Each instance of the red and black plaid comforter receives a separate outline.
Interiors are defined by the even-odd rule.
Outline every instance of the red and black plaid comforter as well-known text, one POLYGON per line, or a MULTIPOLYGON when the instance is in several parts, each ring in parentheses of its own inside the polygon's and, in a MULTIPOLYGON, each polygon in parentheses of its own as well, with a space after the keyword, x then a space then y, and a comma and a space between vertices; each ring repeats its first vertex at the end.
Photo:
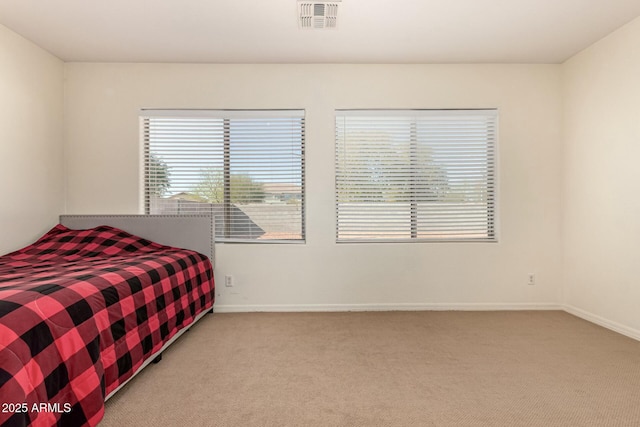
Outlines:
POLYGON ((104 226, 88 230, 70 230, 59 224, 34 244, 0 258, 0 426, 94 426, 103 418, 105 396, 130 377, 145 360, 181 329, 190 324, 199 313, 212 307, 214 286, 212 266, 207 257, 196 252, 159 245, 129 234, 121 230, 104 226))

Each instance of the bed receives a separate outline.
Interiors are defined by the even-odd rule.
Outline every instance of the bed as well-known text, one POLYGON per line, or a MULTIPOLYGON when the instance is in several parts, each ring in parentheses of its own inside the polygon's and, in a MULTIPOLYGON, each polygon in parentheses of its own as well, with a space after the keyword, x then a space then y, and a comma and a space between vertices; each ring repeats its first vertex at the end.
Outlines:
POLYGON ((103 418, 105 401, 151 361, 158 360, 163 350, 198 320, 212 310, 214 299, 213 259, 213 217, 204 215, 182 216, 148 215, 60 216, 60 223, 33 244, 0 258, 0 426, 95 426, 103 418))

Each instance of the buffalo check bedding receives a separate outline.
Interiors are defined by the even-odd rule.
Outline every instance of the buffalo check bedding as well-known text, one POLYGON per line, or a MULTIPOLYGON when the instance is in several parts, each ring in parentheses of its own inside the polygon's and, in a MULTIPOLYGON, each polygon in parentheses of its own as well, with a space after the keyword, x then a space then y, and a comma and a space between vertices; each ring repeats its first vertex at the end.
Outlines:
POLYGON ((146 359, 157 351, 180 330, 192 323, 198 314, 213 307, 214 285, 212 265, 206 256, 193 251, 160 245, 108 226, 85 230, 71 230, 58 224, 34 244, 0 258, 0 418, 0 426, 95 426, 103 418, 105 397, 133 375, 146 359))

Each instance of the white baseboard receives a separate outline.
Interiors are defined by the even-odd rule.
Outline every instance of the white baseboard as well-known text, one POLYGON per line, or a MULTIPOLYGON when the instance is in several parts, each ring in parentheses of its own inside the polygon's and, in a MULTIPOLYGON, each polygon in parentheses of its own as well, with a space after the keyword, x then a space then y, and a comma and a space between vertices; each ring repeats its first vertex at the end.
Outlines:
POLYGON ((523 310, 562 310, 564 306, 553 303, 460 303, 456 304, 450 303, 392 303, 388 304, 302 304, 280 305, 241 305, 215 304, 215 313, 254 312, 337 312, 360 311, 500 311, 523 310))
POLYGON ((573 306, 564 304, 563 308, 566 312, 598 325, 634 339, 640 341, 640 330, 628 327, 613 321, 608 320, 599 316, 573 306))

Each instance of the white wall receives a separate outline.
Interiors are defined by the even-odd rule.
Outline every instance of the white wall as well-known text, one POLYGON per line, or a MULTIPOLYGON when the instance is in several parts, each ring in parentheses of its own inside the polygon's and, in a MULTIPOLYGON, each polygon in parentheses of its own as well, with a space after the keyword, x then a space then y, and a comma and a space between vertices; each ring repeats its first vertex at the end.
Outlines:
POLYGON ((139 207, 139 163, 138 112, 140 108, 304 108, 307 112, 307 245, 217 245, 217 279, 232 273, 237 285, 232 292, 219 285, 218 310, 274 308, 406 307, 532 307, 563 302, 570 311, 634 336, 640 336, 639 288, 635 279, 640 257, 640 191, 640 83, 640 17, 561 65, 228 65, 66 64, 0 25, 0 180, 4 184, 0 212, 0 255, 25 245, 51 227, 67 201, 69 213, 134 213, 139 207), (500 181, 500 242, 496 244, 334 244, 333 110, 337 108, 473 108, 498 107, 500 111, 499 165, 500 181), (536 272, 537 286, 525 285, 528 272, 536 272), (67 192, 65 200, 65 160, 67 164, 67 192))
POLYGON ((63 87, 64 65, 61 61, 0 24, 0 181, 2 185, 0 209, 0 255, 27 245, 57 223, 57 216, 64 210, 63 111, 63 87))
POLYGON ((560 66, 552 65, 227 65, 67 63, 65 126, 68 169, 68 213, 137 213, 139 205, 139 134, 138 113, 140 108, 305 108, 307 120, 307 243, 303 245, 260 245, 238 244, 217 245, 218 311, 255 308, 288 309, 341 308, 363 304, 369 308, 384 307, 478 304, 482 307, 532 306, 559 302, 561 268, 560 211, 561 185, 561 129, 560 66), (334 242, 334 108, 482 108, 499 107, 500 243, 340 244, 334 242), (233 274, 236 284, 233 294, 221 284, 224 274, 233 274), (526 286, 528 272, 537 273, 537 286, 526 286))
POLYGON ((564 131, 565 152, 564 177, 563 236, 565 247, 564 301, 577 313, 640 338, 640 282, 638 272, 640 263, 640 17, 574 57, 563 65, 564 131))

